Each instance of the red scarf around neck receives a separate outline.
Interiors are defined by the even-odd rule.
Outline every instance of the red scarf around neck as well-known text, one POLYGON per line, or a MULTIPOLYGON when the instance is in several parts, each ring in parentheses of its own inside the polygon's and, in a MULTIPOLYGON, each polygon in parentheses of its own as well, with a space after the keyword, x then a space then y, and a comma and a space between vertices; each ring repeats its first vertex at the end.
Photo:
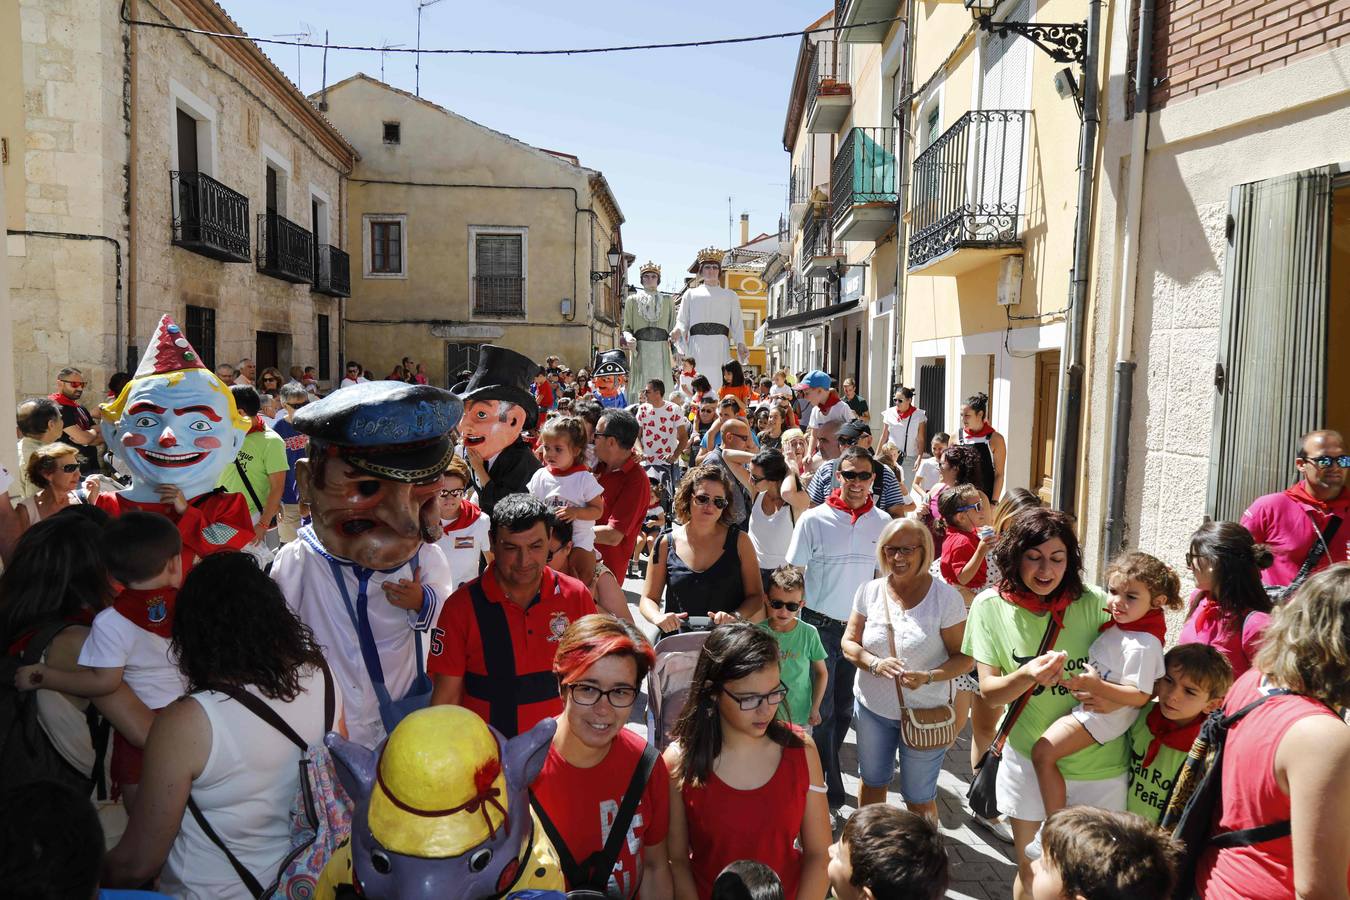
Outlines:
POLYGON ((1343 489, 1340 495, 1334 499, 1326 501, 1321 500, 1315 497, 1308 491, 1306 482, 1301 479, 1295 484, 1283 492, 1300 504, 1312 507, 1324 516, 1335 515, 1345 518, 1350 511, 1350 490, 1343 489))
POLYGON ((1117 627, 1124 631, 1135 631, 1150 634, 1156 637, 1162 645, 1166 643, 1167 623, 1162 609, 1156 608, 1151 610, 1139 619, 1129 623, 1120 624, 1113 617, 1099 627, 1099 631, 1104 632, 1113 627, 1117 627))
POLYGON ((1185 752, 1189 752, 1206 718, 1203 714, 1196 716, 1189 724, 1180 724, 1168 719, 1163 715, 1161 707, 1155 705, 1145 719, 1152 736, 1142 761, 1145 767, 1152 764, 1162 746, 1185 752))
POLYGON ((587 467, 581 462, 574 462, 572 466, 562 469, 550 465, 546 467, 550 474, 556 477, 562 477, 584 471, 588 471, 587 467))
POLYGON ((116 610, 138 627, 164 638, 170 638, 177 590, 166 587, 148 590, 125 588, 116 598, 113 605, 116 610))
POLYGON ((917 407, 916 408, 912 403, 909 408, 905 412, 900 412, 897 407, 896 411, 898 419, 904 420, 910 418, 914 413, 917 407))
POLYGON ((49 398, 58 404, 70 407, 77 407, 81 405, 78 402, 68 397, 62 392, 58 391, 48 396, 49 398))
POLYGON ((842 402, 840 397, 837 392, 831 389, 825 401, 817 405, 820 410, 824 413, 829 413, 832 408, 837 404, 842 402))
POLYGON ((967 439, 985 438, 992 434, 994 430, 991 423, 986 420, 982 428, 976 431, 972 431, 963 428, 963 433, 967 439))
POLYGON ((1049 612, 1061 629, 1064 627, 1064 612, 1074 600, 1065 590, 1061 589, 1050 597, 1044 598, 1029 591, 1014 591, 1007 593, 1000 592, 1000 596, 1007 602, 1038 615, 1049 612))
POLYGON ((264 431, 265 427, 260 416, 254 416, 250 418, 250 426, 247 435, 249 435, 264 431))
POLYGON ((854 525, 860 517, 873 509, 874 503, 870 491, 865 505, 855 509, 849 506, 842 498, 842 488, 835 488, 827 498, 826 503, 832 508, 848 513, 854 525))
POLYGON ((444 534, 448 535, 455 531, 466 529, 474 523, 482 515, 480 507, 467 500, 462 500, 459 509, 459 513, 456 519, 449 523, 442 526, 444 534))

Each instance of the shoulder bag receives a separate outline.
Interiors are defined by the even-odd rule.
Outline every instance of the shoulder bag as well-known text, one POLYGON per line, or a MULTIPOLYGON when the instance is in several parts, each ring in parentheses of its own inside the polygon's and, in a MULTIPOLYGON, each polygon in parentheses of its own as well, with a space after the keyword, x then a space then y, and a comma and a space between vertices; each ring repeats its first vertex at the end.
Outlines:
MULTIPOLYGON (((950 696, 947 704, 931 708, 914 708, 906 706, 901 679, 896 676, 893 680, 900 708, 900 733, 905 745, 913 749, 922 751, 949 748, 956 740, 953 681, 948 680, 950 696)), ((887 634, 891 658, 898 658, 890 606, 890 586, 885 586, 882 600, 885 604, 887 619, 887 634)))
MULTIPOLYGON (((996 819, 1000 814, 997 805, 995 785, 1004 745, 1017 720, 1030 700, 1036 688, 1032 687, 1019 696, 1008 709, 990 746, 983 754, 975 769, 967 797, 971 810, 984 819, 996 819)), ((1061 627, 1053 615, 1048 615, 1049 621, 1044 635, 1035 656, 1040 656, 1053 646, 1061 627)))
POLYGON ((1268 585, 1264 588, 1272 603, 1279 604, 1290 598, 1298 589, 1325 555, 1329 552, 1329 545, 1339 529, 1342 521, 1339 517, 1333 516, 1324 532, 1318 529, 1314 521, 1313 526, 1317 539, 1305 559, 1300 569, 1288 586, 1268 585))

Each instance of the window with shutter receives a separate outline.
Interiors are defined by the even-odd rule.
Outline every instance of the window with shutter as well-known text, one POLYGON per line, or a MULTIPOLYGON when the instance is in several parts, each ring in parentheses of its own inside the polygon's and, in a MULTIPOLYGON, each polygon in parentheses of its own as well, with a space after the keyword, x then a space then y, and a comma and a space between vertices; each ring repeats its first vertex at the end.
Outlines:
POLYGON ((502 317, 525 317, 525 239, 523 233, 492 233, 478 232, 474 236, 473 314, 479 316, 502 317))

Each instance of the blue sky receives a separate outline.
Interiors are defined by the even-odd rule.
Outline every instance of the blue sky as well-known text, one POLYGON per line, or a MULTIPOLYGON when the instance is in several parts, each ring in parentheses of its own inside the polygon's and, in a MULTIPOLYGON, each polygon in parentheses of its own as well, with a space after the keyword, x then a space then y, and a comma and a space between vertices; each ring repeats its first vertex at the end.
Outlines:
MULTIPOLYGON (((751 234, 774 230, 785 205, 788 159, 781 145, 782 126, 799 39, 790 38, 748 44, 565 57, 421 56, 421 94, 430 100, 529 143, 578 155, 582 164, 604 172, 625 215, 624 246, 642 262, 651 257, 663 265, 663 286, 676 287, 697 250, 710 244, 726 248, 729 195, 738 242, 740 213, 750 213, 751 234)), ((422 13, 422 46, 538 49, 707 39, 803 29, 827 10, 829 0, 684 0, 660 4, 644 0, 576 0, 563 4, 541 0, 492 0, 474 3, 442 0, 422 13)), ((221 0, 244 31, 259 38, 307 30, 336 44, 416 44, 417 0, 333 4, 312 0, 221 0)), ((297 79, 297 54, 294 48, 265 46, 273 60, 308 94, 321 88, 321 50, 301 49, 297 79)), ((329 51, 327 76, 330 84, 359 71, 379 77, 380 53, 329 51)), ((408 91, 414 88, 413 55, 392 53, 385 56, 385 80, 408 91)))

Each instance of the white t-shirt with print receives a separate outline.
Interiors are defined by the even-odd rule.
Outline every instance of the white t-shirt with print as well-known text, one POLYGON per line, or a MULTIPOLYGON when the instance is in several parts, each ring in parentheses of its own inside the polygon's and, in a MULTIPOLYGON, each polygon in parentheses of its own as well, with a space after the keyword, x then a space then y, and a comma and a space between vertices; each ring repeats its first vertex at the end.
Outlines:
POLYGON ((682 425, 687 427, 687 423, 678 407, 666 400, 659 408, 645 402, 638 407, 636 416, 641 426, 641 441, 643 452, 648 460, 654 462, 664 462, 673 455, 679 442, 679 429, 682 425))
MULTIPOLYGON (((949 585, 934 577, 926 596, 912 609, 906 610, 888 595, 886 576, 861 585, 855 594, 852 612, 863 616, 865 621, 861 643, 865 650, 882 659, 892 656, 888 634, 888 612, 895 631, 895 656, 902 661, 906 670, 930 670, 939 668, 951 655, 942 638, 941 631, 965 621, 967 613, 962 595, 949 585)), ((855 678, 854 695, 871 712, 892 719, 900 718, 900 707, 892 680, 860 670, 855 678)), ((932 708, 953 702, 953 686, 951 681, 938 681, 904 692, 906 706, 916 708, 932 708)))
MULTIPOLYGON (((553 475, 546 466, 534 472, 528 487, 528 492, 554 509, 566 507, 584 507, 605 492, 592 472, 583 470, 564 475, 553 475)), ((594 550, 594 521, 573 520, 573 546, 579 549, 594 550)))
POLYGON ((491 521, 487 514, 480 514, 476 520, 467 527, 445 531, 447 521, 441 520, 442 536, 435 544, 441 549, 449 565, 451 577, 450 593, 479 576, 479 562, 484 552, 490 552, 490 533, 491 521))
MULTIPOLYGON (((1113 627, 1103 632, 1089 647, 1088 661, 1104 681, 1151 693, 1156 680, 1165 674, 1163 644, 1152 634, 1113 627)), ((1072 714, 1086 729, 1098 743, 1106 743, 1127 731, 1139 714, 1139 709, 1127 706, 1110 713, 1087 712, 1080 704, 1073 709, 1072 714)))
POLYGON ((173 660, 169 640, 140 627, 113 608, 105 608, 96 615, 78 659, 79 665, 94 668, 123 668, 123 680, 146 706, 153 710, 162 709, 187 692, 187 680, 173 660))

